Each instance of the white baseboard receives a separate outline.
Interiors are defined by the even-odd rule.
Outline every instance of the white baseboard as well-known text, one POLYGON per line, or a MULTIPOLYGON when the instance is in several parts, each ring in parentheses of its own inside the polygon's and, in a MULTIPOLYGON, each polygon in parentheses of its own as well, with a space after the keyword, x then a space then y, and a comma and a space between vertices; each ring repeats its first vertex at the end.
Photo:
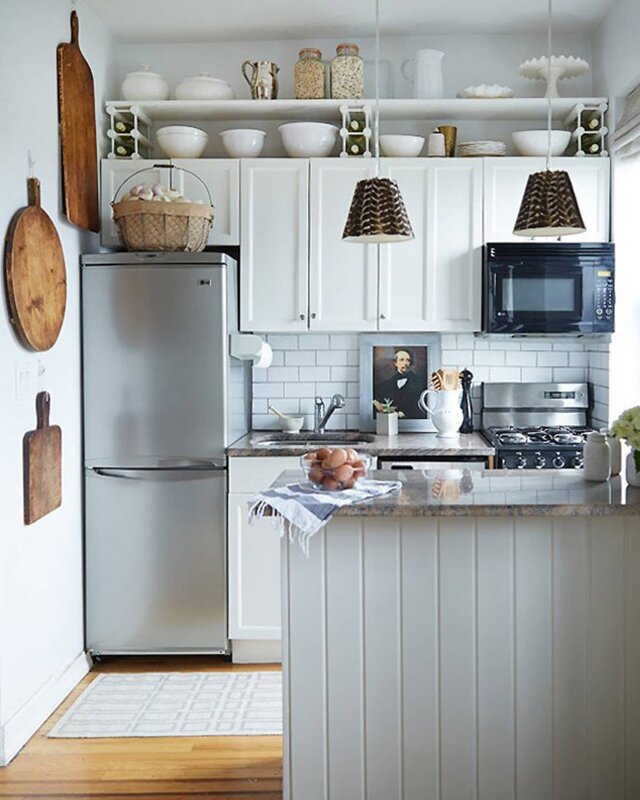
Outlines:
POLYGON ((90 657, 85 653, 81 653, 60 675, 52 677, 0 728, 0 767, 5 766, 13 759, 32 736, 89 671, 92 664, 90 657))
POLYGON ((232 642, 232 659, 233 663, 245 664, 262 663, 281 663, 281 640, 240 640, 234 639, 232 642))

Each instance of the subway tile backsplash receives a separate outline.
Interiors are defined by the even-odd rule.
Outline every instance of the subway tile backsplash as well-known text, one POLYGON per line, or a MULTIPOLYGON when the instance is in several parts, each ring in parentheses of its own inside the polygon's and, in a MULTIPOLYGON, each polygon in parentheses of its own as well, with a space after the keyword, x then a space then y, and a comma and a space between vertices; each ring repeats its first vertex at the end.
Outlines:
MULTIPOLYGON (((357 429, 359 424, 359 338, 357 334, 270 334, 264 336, 274 351, 273 365, 265 370, 253 369, 253 427, 258 430, 278 428, 277 419, 267 411, 269 402, 285 413, 305 415, 305 429, 313 428, 313 408, 315 395, 320 395, 326 400, 336 392, 343 394, 347 400, 345 408, 335 413, 329 423, 329 429, 357 429)), ((468 368, 474 373, 473 396, 475 417, 478 425, 480 408, 480 383, 487 381, 567 381, 572 382, 589 381, 593 387, 593 422, 598 428, 607 425, 609 380, 609 339, 584 339, 548 336, 535 338, 477 337, 471 334, 443 334, 441 338, 442 367, 468 368)))

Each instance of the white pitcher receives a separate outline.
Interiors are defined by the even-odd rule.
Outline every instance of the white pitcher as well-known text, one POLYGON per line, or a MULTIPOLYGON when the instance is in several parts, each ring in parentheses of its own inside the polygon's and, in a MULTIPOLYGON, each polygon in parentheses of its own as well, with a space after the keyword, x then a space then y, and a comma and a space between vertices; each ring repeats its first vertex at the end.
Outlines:
POLYGON ((442 59, 444 55, 442 51, 431 49, 423 49, 416 52, 415 58, 409 59, 402 62, 401 69, 402 75, 410 82, 414 84, 414 98, 437 99, 443 97, 442 59), (407 74, 406 69, 411 63, 415 64, 413 77, 407 74))
POLYGON ((437 431, 437 438, 456 438, 463 420, 463 414, 460 404, 462 393, 458 390, 440 390, 428 389, 421 394, 418 404, 420 408, 431 415, 431 419, 437 431), (429 394, 435 395, 434 408, 430 407, 426 401, 429 394))

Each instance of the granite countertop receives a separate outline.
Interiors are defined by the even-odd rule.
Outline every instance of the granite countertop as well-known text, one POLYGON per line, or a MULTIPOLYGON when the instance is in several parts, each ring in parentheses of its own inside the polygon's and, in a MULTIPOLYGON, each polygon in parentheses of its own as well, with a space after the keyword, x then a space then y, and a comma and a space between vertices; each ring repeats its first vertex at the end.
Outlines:
MULTIPOLYGON (((357 450, 370 454, 411 457, 431 456, 448 457, 487 457, 495 455, 495 449, 489 445, 479 433, 461 434, 456 439, 440 439, 433 433, 401 433, 393 437, 350 431, 329 431, 326 438, 333 436, 338 440, 345 436, 369 438, 373 441, 355 445, 357 450)), ((310 432, 287 435, 293 438, 276 446, 261 446, 260 442, 283 434, 279 432, 251 432, 227 448, 228 457, 292 456, 299 455, 306 450, 321 446, 321 442, 309 443, 310 432)))
MULTIPOLYGON (((458 468, 444 470, 430 469, 418 471, 371 471, 368 478, 401 481, 402 487, 401 494, 385 496, 362 504, 342 508, 337 511, 336 516, 427 517, 435 516, 462 517, 557 516, 561 517, 584 516, 640 516, 640 488, 629 487, 619 476, 604 483, 594 483, 585 480, 580 472, 550 470, 546 471, 528 470, 519 471, 497 470, 473 471, 458 468)), ((301 480, 302 472, 288 471, 281 474, 273 485, 277 486, 301 480)))

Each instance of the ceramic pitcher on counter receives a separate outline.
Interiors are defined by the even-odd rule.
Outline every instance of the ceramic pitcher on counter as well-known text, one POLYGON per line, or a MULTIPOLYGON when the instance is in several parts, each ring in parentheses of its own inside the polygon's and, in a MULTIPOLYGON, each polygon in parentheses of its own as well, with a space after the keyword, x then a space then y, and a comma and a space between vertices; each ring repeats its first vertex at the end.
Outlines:
POLYGON ((440 390, 428 389, 421 394, 418 405, 425 413, 429 413, 437 433, 437 438, 452 438, 457 437, 463 420, 463 413, 460 406, 461 392, 457 390, 440 390), (434 395, 433 408, 427 402, 429 395, 434 395))
POLYGON ((278 82, 277 75, 280 69, 275 62, 267 61, 253 61, 247 60, 242 64, 241 71, 250 88, 252 99, 277 99, 278 93, 278 82), (247 75, 247 67, 251 68, 251 75, 247 75))
POLYGON ((414 98, 437 99, 443 97, 443 87, 442 60, 444 55, 442 51, 431 49, 423 49, 417 51, 414 58, 403 61, 401 67, 401 71, 404 77, 414 85, 414 98), (413 63, 413 75, 407 74, 406 69, 413 63))

